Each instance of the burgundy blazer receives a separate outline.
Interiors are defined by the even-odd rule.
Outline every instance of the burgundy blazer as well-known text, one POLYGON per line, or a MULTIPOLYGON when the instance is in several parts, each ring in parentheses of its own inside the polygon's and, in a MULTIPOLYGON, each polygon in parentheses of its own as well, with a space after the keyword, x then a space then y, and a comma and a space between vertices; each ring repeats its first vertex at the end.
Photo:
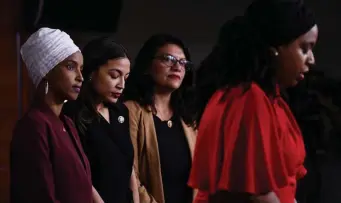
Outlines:
POLYGON ((81 146, 79 137, 72 121, 67 117, 62 115, 58 118, 47 105, 43 104, 35 104, 22 119, 18 121, 15 127, 11 144, 10 162, 11 198, 11 203, 92 203, 92 191, 91 174, 88 161, 81 146))

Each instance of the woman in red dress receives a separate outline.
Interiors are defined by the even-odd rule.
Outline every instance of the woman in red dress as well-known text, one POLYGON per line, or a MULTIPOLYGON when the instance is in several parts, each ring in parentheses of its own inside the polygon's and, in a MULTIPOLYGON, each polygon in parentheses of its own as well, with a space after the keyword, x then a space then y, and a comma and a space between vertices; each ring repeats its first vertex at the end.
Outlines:
POLYGON ((305 175, 306 171, 303 165, 305 154, 304 145, 300 130, 288 106, 281 96, 279 91, 281 87, 295 86, 300 80, 304 79, 304 75, 315 62, 313 48, 317 40, 318 29, 312 14, 300 1, 290 0, 256 0, 249 6, 244 15, 227 22, 222 28, 218 43, 212 52, 203 62, 198 72, 197 85, 199 95, 197 101, 199 131, 190 178, 189 185, 199 190, 195 202, 200 203, 208 202, 251 203, 255 202, 270 203, 295 203, 296 181, 305 175))

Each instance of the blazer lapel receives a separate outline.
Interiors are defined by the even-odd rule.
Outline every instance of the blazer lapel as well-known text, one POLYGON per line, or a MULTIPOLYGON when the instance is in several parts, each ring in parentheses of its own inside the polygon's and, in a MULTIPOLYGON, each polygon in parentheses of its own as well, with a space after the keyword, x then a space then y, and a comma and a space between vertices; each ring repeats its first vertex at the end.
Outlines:
POLYGON ((79 139, 75 137, 79 135, 78 134, 72 123, 64 116, 63 120, 64 119, 67 130, 70 134, 70 138, 71 138, 74 144, 74 146, 76 150, 83 165, 86 172, 86 173, 90 173, 88 164, 87 164, 83 149, 79 140, 79 139))
POLYGON ((156 191, 152 194, 159 194, 162 196, 155 196, 154 198, 159 201, 157 202, 163 203, 164 201, 164 196, 161 194, 164 194, 162 182, 161 169, 158 145, 157 137, 152 112, 147 110, 146 112, 145 110, 146 115, 143 122, 145 124, 144 127, 145 138, 147 151, 147 155, 149 162, 150 166, 150 170, 152 170, 151 174, 155 174, 151 177, 151 179, 154 183, 152 184, 159 186, 156 188, 152 188, 152 190, 156 191))
POLYGON ((186 125, 188 124, 184 124, 186 123, 181 119, 181 121, 185 135, 188 142, 189 147, 190 149, 190 153, 193 160, 193 158, 195 145, 196 139, 196 132, 190 127, 186 125))

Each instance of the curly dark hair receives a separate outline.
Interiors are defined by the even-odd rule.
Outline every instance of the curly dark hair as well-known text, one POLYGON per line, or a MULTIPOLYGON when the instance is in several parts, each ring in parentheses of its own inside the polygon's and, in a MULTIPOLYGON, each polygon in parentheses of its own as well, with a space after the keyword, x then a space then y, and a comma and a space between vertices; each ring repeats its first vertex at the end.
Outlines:
POLYGON ((72 102, 67 102, 63 109, 64 113, 73 119, 75 123, 77 129, 81 137, 85 136, 88 126, 96 119, 100 118, 98 113, 96 109, 96 105, 101 102, 98 95, 94 89, 90 78, 91 74, 99 69, 99 67, 106 64, 110 60, 122 58, 129 58, 126 49, 121 45, 116 43, 109 37, 101 37, 89 42, 82 50, 83 55, 84 59, 84 64, 83 73, 84 81, 82 86, 81 91, 76 101, 72 102))
MULTIPOLYGON (((149 74, 145 74, 150 67, 157 51, 162 47, 168 44, 174 44, 178 46, 182 49, 187 60, 191 60, 189 49, 185 45, 180 39, 176 37, 169 34, 157 34, 150 37, 144 44, 137 55, 131 72, 126 84, 126 87, 123 93, 123 97, 125 101, 132 100, 137 102, 143 106, 151 106, 153 111, 155 114, 156 110, 154 104, 154 90, 155 84, 153 80, 149 74)), ((188 126, 193 126, 193 117, 187 107, 193 99, 191 100, 191 96, 193 85, 193 71, 191 67, 189 67, 186 73, 183 81, 180 87, 172 93, 171 98, 171 106, 175 114, 180 116, 188 126)))

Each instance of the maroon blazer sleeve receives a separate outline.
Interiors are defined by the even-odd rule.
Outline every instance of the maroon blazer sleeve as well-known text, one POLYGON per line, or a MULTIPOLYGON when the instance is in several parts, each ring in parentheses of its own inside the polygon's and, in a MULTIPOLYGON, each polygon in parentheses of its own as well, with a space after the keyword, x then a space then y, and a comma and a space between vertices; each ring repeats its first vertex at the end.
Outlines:
POLYGON ((47 123, 42 119, 26 118, 18 123, 14 131, 11 146, 11 203, 17 203, 21 202, 30 203, 60 203, 56 197, 54 186, 53 168, 49 156, 50 151, 49 146, 48 138, 47 123))

